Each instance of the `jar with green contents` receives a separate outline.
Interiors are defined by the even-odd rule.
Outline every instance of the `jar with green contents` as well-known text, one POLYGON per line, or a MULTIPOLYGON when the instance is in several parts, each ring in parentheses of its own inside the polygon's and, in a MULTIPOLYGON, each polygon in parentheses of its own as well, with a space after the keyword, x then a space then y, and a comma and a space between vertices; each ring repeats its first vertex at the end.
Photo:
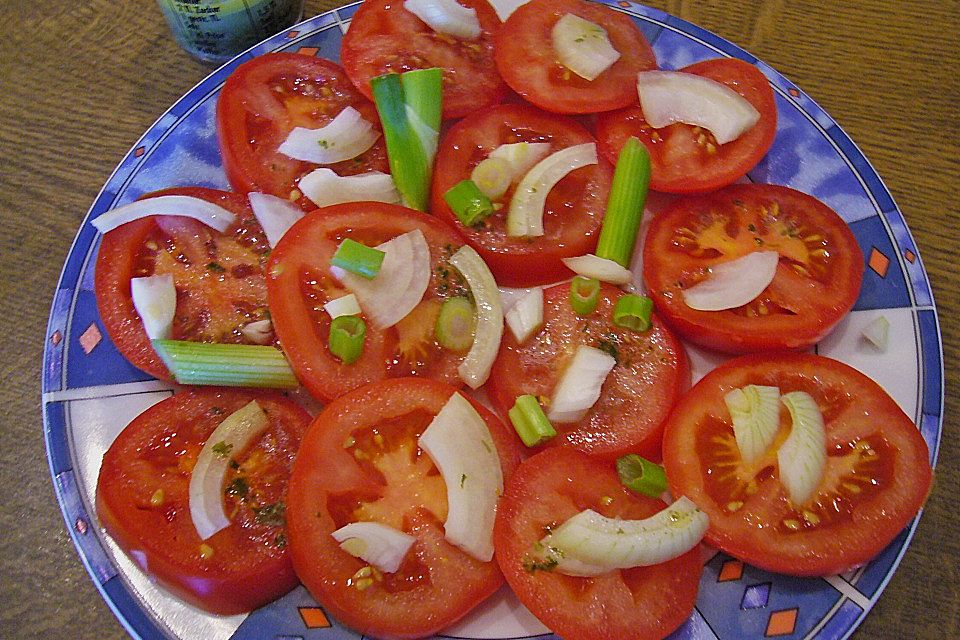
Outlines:
POLYGON ((158 0, 159 5, 179 45, 196 58, 207 63, 221 64, 262 40, 292 25, 300 19, 303 9, 303 0, 158 0))

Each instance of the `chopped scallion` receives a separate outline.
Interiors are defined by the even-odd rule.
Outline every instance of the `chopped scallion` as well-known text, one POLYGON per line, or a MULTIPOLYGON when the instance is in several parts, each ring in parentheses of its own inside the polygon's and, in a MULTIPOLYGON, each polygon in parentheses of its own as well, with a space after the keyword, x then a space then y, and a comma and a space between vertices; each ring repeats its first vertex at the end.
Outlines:
POLYGON ((508 415, 511 422, 524 444, 529 447, 534 447, 555 436, 556 432, 536 398, 532 395, 522 395, 517 398, 513 407, 509 410, 508 415))
POLYGON ((364 245, 349 238, 345 238, 341 243, 331 260, 332 264, 345 270, 368 279, 373 279, 378 274, 385 255, 383 251, 364 245))
POLYGON ((328 341, 329 351, 344 363, 349 365, 358 360, 362 353, 366 331, 366 323, 358 316, 341 316, 334 319, 331 323, 328 341))
POLYGON ((474 342, 475 322, 475 313, 473 305, 466 297, 459 296, 446 299, 442 305, 435 326, 435 334, 440 345, 444 348, 459 352, 468 350, 474 342))
POLYGON ((444 199, 451 208, 461 223, 469 228, 481 222, 493 212, 493 205, 491 201, 478 187, 472 180, 467 179, 456 184, 444 194, 444 199))
POLYGON ((635 137, 630 137, 623 146, 618 157, 604 219, 596 250, 597 256, 615 261, 625 268, 629 268, 634 247, 643 213, 648 190, 651 170, 649 153, 644 145, 635 137))
POLYGON ((599 302, 600 286, 599 280, 582 276, 575 276, 571 282, 570 294, 569 296, 571 305, 577 315, 584 316, 591 314, 596 308, 599 302))
POLYGON ((653 303, 649 297, 632 294, 628 294, 620 297, 616 302, 613 313, 613 322, 618 326, 641 332, 649 329, 651 325, 651 318, 653 303))
POLYGON ((667 481, 664 469, 661 465, 652 462, 636 454, 628 454, 617 459, 616 466, 621 483, 629 489, 637 493, 652 497, 659 497, 667 488, 667 481))
POLYGON ((174 340, 154 340, 152 344, 177 382, 184 384, 250 387, 293 388, 298 387, 298 382, 283 353, 272 346, 204 343, 174 340))

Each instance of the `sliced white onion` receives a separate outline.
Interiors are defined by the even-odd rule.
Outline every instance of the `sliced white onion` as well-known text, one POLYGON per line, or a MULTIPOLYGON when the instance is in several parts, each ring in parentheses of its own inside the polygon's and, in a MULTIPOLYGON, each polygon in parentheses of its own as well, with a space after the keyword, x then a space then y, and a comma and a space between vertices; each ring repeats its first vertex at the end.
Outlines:
POLYGON ((335 531, 330 534, 340 545, 341 549, 353 556, 361 559, 385 573, 393 573, 397 571, 416 538, 392 527, 378 522, 353 522, 335 531))
POLYGON ((543 287, 535 287, 517 300, 505 315, 506 322, 518 344, 522 344, 543 325, 544 317, 543 287))
POLYGON ((612 45, 605 29, 599 25, 584 19, 574 14, 566 13, 552 27, 552 44, 560 63, 578 76, 592 81, 618 60, 621 55, 612 45))
POLYGON ((230 415, 213 431, 200 451, 189 481, 189 507, 192 520, 200 539, 205 540, 229 525, 230 521, 224 511, 223 502, 223 483, 231 458, 242 452, 250 442, 269 426, 269 419, 256 401, 252 401, 230 415))
POLYGON ((543 142, 536 143, 524 142, 499 145, 488 157, 501 159, 509 163, 513 180, 520 178, 548 155, 551 143, 543 142))
POLYGON ((638 73, 638 93, 645 120, 654 128, 660 128, 679 122, 702 127, 709 130, 721 145, 736 139, 758 122, 760 115, 750 102, 725 84, 694 74, 671 71, 646 71, 638 73))
POLYGON ((444 526, 446 539, 473 557, 485 563, 493 558, 493 529, 497 501, 503 490, 503 476, 497 451, 486 423, 466 398, 459 393, 454 393, 418 440, 418 444, 430 457, 441 473, 447 489, 448 513, 444 526))
POLYGON ((823 417, 815 400, 806 392, 796 391, 781 395, 781 400, 790 412, 792 423, 791 432, 777 452, 780 480, 781 484, 786 488, 790 501, 796 506, 801 506, 813 497, 823 477, 826 464, 826 437, 823 417))
POLYGON ((139 200, 106 212, 91 222, 102 233, 106 233, 124 224, 146 217, 159 215, 180 216, 192 218, 223 233, 236 221, 236 216, 226 209, 203 199, 185 195, 165 195, 139 200))
POLYGON ((170 338, 176 305, 176 291, 172 274, 162 274, 145 277, 132 278, 130 282, 132 299, 134 306, 141 318, 147 336, 152 340, 170 338))
POLYGON ((241 333, 250 340, 257 344, 269 344, 273 339, 273 328, 271 319, 265 319, 257 321, 251 322, 240 329, 241 333))
POLYGON ((562 259, 563 263, 570 269, 579 275, 618 285, 629 284, 633 279, 633 273, 615 261, 599 257, 592 254, 562 259))
POLYGON ((498 200, 506 193, 513 181, 513 174, 511 164, 502 158, 488 157, 479 162, 476 167, 472 170, 470 178, 484 195, 493 200, 498 200))
POLYGON ((516 9, 530 1, 531 0, 489 0, 490 4, 492 5, 501 21, 504 22, 516 9))
POLYGON ((732 260, 711 265, 708 277, 694 286, 681 291, 685 302, 692 309, 704 311, 717 311, 739 307, 749 303, 762 293, 774 278, 779 260, 779 253, 775 251, 756 251, 732 260))
POLYGON ((464 245, 450 257, 450 263, 457 268, 467 281, 475 302, 477 318, 474 342, 458 370, 461 379, 471 388, 476 389, 483 385, 489 376, 491 368, 499 349, 503 331, 503 313, 499 291, 495 280, 487 265, 475 250, 468 245, 464 245))
POLYGON ((507 217, 507 233, 511 236, 540 236, 544 235, 543 222, 545 200, 552 188, 569 173, 579 168, 598 163, 596 143, 585 143, 560 150, 548 156, 536 164, 520 181, 511 200, 507 217))
POLYGON ((394 238, 375 247, 386 254, 376 277, 370 280, 334 266, 329 269, 356 297, 363 311, 376 327, 383 328, 392 326, 408 315, 421 301, 429 283, 430 275, 430 251, 422 231, 416 229, 394 238))
POLYGON ((588 509, 572 517, 541 540, 547 556, 557 562, 556 571, 573 576, 594 576, 616 570, 660 564, 678 557, 694 548, 702 539, 709 525, 708 516, 686 497, 683 496, 670 506, 651 517, 641 520, 625 520, 608 518, 588 509))
POLYGON ((881 351, 886 351, 888 346, 889 322, 885 316, 878 316, 862 330, 863 337, 870 341, 875 347, 881 351))
POLYGON ((355 294, 351 293, 332 300, 325 304, 324 308, 332 319, 342 316, 359 315, 362 311, 359 303, 355 294))
POLYGON ((548 417, 552 422, 575 422, 581 419, 600 397, 602 386, 607 376, 616 364, 616 358, 599 349, 584 345, 579 345, 556 387, 550 402, 548 417))
POLYGON ((301 208, 289 201, 279 197, 268 194, 252 192, 248 196, 252 211, 263 229, 271 248, 275 247, 287 230, 302 217, 305 213, 301 208))
POLYGON ((725 395, 724 399, 731 416, 735 438, 742 458, 748 464, 752 464, 761 458, 775 439, 779 427, 780 391, 778 387, 755 385, 748 385, 741 388, 734 389, 725 395))
POLYGON ((323 207, 346 202, 375 201, 396 204, 400 202, 400 198, 391 175, 380 172, 370 172, 349 176, 340 176, 328 168, 319 168, 307 174, 300 179, 298 186, 302 193, 318 207, 323 207))
POLYGON ((405 0, 403 5, 406 10, 414 14, 436 32, 446 34, 464 40, 474 40, 480 37, 481 29, 476 10, 464 7, 453 0, 405 0))
POLYGON ((318 164, 330 164, 354 158, 371 148, 380 136, 371 123, 363 118, 359 111, 348 105, 333 120, 323 127, 316 129, 297 127, 292 130, 284 142, 279 146, 278 151, 289 157, 318 164))

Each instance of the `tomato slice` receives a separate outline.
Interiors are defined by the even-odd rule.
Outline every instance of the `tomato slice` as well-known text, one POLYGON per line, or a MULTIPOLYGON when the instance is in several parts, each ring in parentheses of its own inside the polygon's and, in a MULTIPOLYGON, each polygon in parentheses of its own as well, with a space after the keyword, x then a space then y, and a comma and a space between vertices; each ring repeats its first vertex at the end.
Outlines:
POLYGON ((132 301, 130 279, 158 274, 172 274, 177 292, 177 305, 171 338, 198 342, 249 343, 240 331, 245 325, 268 317, 266 288, 263 265, 270 250, 266 239, 244 195, 195 187, 170 189, 143 196, 182 195, 200 198, 217 204, 236 214, 238 221, 224 234, 189 218, 174 216, 155 216, 128 223, 105 234, 100 245, 95 272, 95 293, 100 316, 109 336, 122 354, 134 365, 157 378, 170 379, 170 374, 152 347, 132 301))
POLYGON ((441 140, 435 164, 431 198, 431 212, 453 224, 490 266, 500 286, 529 286, 554 282, 572 274, 562 263, 562 258, 583 255, 594 250, 602 221, 612 178, 612 167, 601 157, 598 164, 580 168, 568 174, 549 192, 544 209, 544 235, 539 237, 510 237, 506 231, 506 216, 516 184, 512 185, 499 202, 505 206, 486 219, 482 226, 464 227, 444 200, 444 194, 457 183, 470 177, 474 167, 500 145, 519 142, 550 142, 550 154, 575 145, 596 142, 587 130, 572 120, 530 107, 510 104, 498 106, 459 121, 441 140))
POLYGON ((531 103, 549 111, 572 114, 601 112, 625 107, 637 100, 636 77, 637 72, 658 68, 654 52, 634 22, 626 15, 604 6, 581 0, 531 0, 513 12, 496 35, 495 60, 500 73, 511 88, 531 103), (620 54, 620 58, 592 82, 578 76, 559 63, 552 42, 552 29, 559 19, 569 12, 604 28, 612 45, 620 54))
MULTIPOLYGON (((775 572, 797 575, 832 575, 863 564, 882 550, 917 513, 931 488, 932 476, 926 444, 913 422, 877 384, 848 365, 823 357, 805 354, 753 355, 733 359, 708 374, 679 402, 668 421, 664 441, 664 461, 672 494, 689 496, 711 519, 707 539, 720 549, 751 564, 775 572), (806 505, 792 506, 779 480, 775 446, 760 461, 748 466, 740 457, 723 395, 748 384, 778 386, 781 392, 806 391, 816 400, 824 417, 827 446, 826 472, 814 496, 806 505)), ((789 429, 789 413, 781 412, 781 431, 776 442, 782 442, 789 429)))
POLYGON ((570 284, 562 283, 544 290, 544 327, 520 346, 510 332, 506 332, 498 357, 494 364, 488 385, 489 394, 501 415, 506 415, 518 396, 528 394, 549 399, 579 345, 594 346, 615 355, 618 362, 605 381, 599 398, 583 419, 576 423, 553 425, 558 433, 546 446, 567 445, 589 454, 611 459, 627 453, 638 453, 648 458, 659 459, 663 424, 672 406, 689 385, 689 368, 683 347, 670 330, 654 315, 652 328, 645 332, 636 332, 613 325, 612 310, 622 292, 611 285, 603 285, 598 306, 595 312, 586 317, 576 315, 568 299, 570 284))
POLYGON ((364 95, 372 100, 371 79, 386 73, 438 67, 443 69, 442 117, 446 119, 463 117, 473 111, 501 102, 508 90, 496 70, 493 59, 493 38, 501 23, 492 6, 485 0, 457 0, 460 5, 476 11, 481 29, 481 36, 473 42, 436 32, 398 2, 390 0, 367 0, 357 10, 343 39, 341 50, 342 63, 351 80, 364 95))
MULTIPOLYGON (((456 389, 436 381, 408 378, 377 382, 335 399, 313 422, 303 442, 291 479, 288 511, 291 553, 298 575, 314 597, 339 620, 361 633, 377 637, 408 638, 428 636, 455 622, 497 589, 503 580, 495 562, 480 562, 445 540, 443 527, 448 507, 445 483, 428 455, 417 447, 417 440, 456 389), (360 587, 356 573, 368 565, 342 550, 330 534, 344 525, 359 521, 377 521, 418 538, 395 574, 374 573, 372 580, 360 587)), ((511 431, 487 409, 470 400, 490 429, 506 481, 519 462, 519 450, 511 431)))
POLYGON ((272 318, 281 343, 297 376, 315 398, 326 401, 368 383, 390 377, 418 376, 441 380, 458 387, 461 383, 457 369, 466 354, 442 348, 434 335, 434 326, 442 301, 451 296, 467 295, 469 288, 462 276, 449 264, 448 259, 463 243, 452 230, 432 216, 394 205, 372 202, 337 205, 320 209, 307 215, 287 232, 272 253, 269 261, 267 287, 272 318), (422 301, 407 317, 392 327, 379 330, 368 321, 362 356, 350 365, 344 364, 328 351, 330 318, 323 306, 326 302, 350 293, 329 272, 331 258, 342 240, 348 237, 369 246, 374 246, 414 229, 422 230, 432 255, 430 283, 422 301))
POLYGON ((100 522, 115 541, 143 571, 151 575, 179 597, 209 612, 236 615, 272 601, 295 587, 298 582, 288 553, 284 518, 287 483, 294 458, 311 417, 295 402, 275 393, 207 388, 183 391, 156 404, 134 419, 119 435, 104 456, 97 485, 96 506, 100 522), (225 478, 224 507, 232 523, 203 542, 196 532, 189 510, 189 482, 198 454, 211 433, 226 417, 255 399, 268 416, 271 424, 245 451, 232 452, 232 465, 225 478))
MULTIPOLYGON (((278 152, 278 148, 295 127, 319 128, 329 123, 346 107, 356 108, 365 119, 380 130, 380 122, 375 107, 356 90, 342 69, 334 62, 301 54, 269 53, 239 65, 226 81, 217 103, 216 120, 220 149, 225 171, 232 188, 242 192, 261 192, 296 201, 307 211, 315 206, 296 188, 300 178, 320 165, 294 159, 278 152)), ((327 166, 340 175, 353 175, 372 171, 389 172, 384 141, 381 137, 372 148, 355 158, 327 166)))
POLYGON ((696 63, 680 70, 725 84, 749 101, 760 114, 760 120, 737 139, 719 146, 710 132, 700 127, 679 123, 655 130, 647 123, 639 106, 633 105, 621 110, 599 115, 597 119, 597 135, 602 152, 614 163, 625 141, 634 135, 648 148, 651 160, 651 189, 672 193, 700 193, 710 191, 733 183, 750 171, 767 152, 774 141, 777 127, 777 114, 774 94, 769 82, 756 66, 737 59, 714 59, 696 63))
POLYGON ((535 546, 549 530, 588 508, 608 517, 623 519, 645 519, 667 507, 663 502, 632 493, 622 486, 613 465, 568 448, 558 448, 542 452, 522 462, 507 487, 499 506, 495 527, 495 556, 507 581, 523 604, 542 622, 559 636, 587 640, 621 640, 625 638, 663 638, 683 623, 693 611, 702 570, 698 548, 664 564, 617 571, 592 578, 571 577, 550 570, 535 568, 531 561, 535 546))
POLYGON ((852 307, 858 297, 863 270, 863 255, 849 227, 832 209, 810 196, 781 185, 733 185, 715 193, 680 199, 652 220, 644 246, 644 277, 658 311, 684 338, 706 347, 732 353, 741 353, 773 349, 796 349, 810 346, 825 336, 852 307), (696 311, 685 304, 682 292, 708 276, 710 266, 759 250, 779 251, 780 260, 774 280, 756 299, 744 306, 722 311, 696 311))

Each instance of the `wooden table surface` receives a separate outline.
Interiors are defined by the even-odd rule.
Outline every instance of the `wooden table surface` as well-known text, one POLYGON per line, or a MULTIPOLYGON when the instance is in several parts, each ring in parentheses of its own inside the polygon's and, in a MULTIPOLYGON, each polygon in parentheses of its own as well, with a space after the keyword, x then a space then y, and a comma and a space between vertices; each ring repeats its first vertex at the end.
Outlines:
MULTIPOLYGON (((125 638, 124 631, 95 590, 67 534, 54 495, 45 455, 39 406, 41 359, 46 324, 56 280, 77 228, 101 186, 144 130, 172 103, 210 71, 177 48, 154 2, 0 0, 0 121, 2 234, 0 238, 0 291, 12 308, 0 341, 0 415, 0 496, 0 638, 125 638)), ((863 150, 890 189, 912 231, 933 286, 941 324, 946 377, 945 432, 936 473, 937 481, 915 538, 894 578, 854 638, 960 638, 960 476, 959 419, 960 308, 958 182, 958 125, 960 4, 955 0, 804 2, 784 0, 717 0, 709 2, 676 1, 652 3, 739 44, 790 78, 832 115, 863 150)), ((307 1, 307 16, 335 5, 329 1, 307 1)))

